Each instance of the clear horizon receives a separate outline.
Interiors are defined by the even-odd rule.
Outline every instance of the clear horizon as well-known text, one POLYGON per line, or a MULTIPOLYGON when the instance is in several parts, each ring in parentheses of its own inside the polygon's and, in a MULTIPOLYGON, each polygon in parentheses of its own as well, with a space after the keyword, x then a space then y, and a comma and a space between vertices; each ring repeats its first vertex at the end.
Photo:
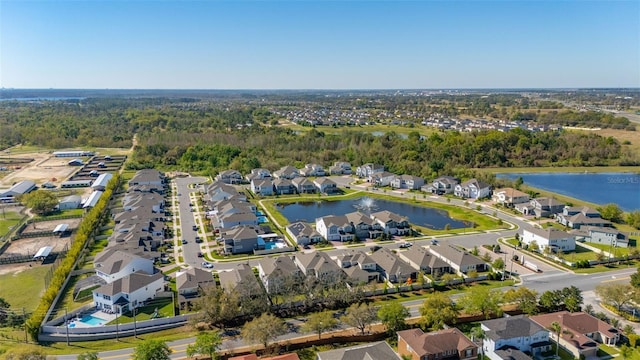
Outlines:
POLYGON ((624 1, 385 1, 149 1, 22 1, 0 0, 0 89, 174 90, 427 90, 637 88, 640 82, 640 1, 624 1))

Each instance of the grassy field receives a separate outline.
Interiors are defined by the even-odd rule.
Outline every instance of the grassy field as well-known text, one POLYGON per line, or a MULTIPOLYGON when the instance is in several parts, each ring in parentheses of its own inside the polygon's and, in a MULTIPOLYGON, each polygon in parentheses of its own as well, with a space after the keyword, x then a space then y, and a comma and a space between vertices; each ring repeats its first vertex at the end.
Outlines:
POLYGON ((22 216, 20 213, 12 211, 8 211, 4 212, 0 212, 0 236, 2 236, 9 232, 11 228, 18 224, 22 216))
MULTIPOLYGON (((616 139, 621 143, 627 141, 631 143, 627 145, 622 145, 623 152, 626 148, 633 154, 635 158, 640 158, 640 133, 635 131, 631 131, 615 129, 603 128, 605 129, 598 130, 596 134, 606 137, 612 137, 616 139)), ((572 131, 584 133, 594 133, 589 131, 579 130, 570 130, 572 131)))
MULTIPOLYGON (((158 316, 163 318, 175 316, 173 302, 173 298, 160 298, 155 300, 150 301, 150 304, 136 309, 136 321, 142 321, 151 319, 157 308, 158 316)), ((118 317, 118 324, 133 323, 133 313, 128 313, 118 317)), ((112 325, 116 324, 116 321, 114 320, 107 325, 112 325)))
POLYGON ((39 295, 44 291, 44 277, 51 267, 51 265, 43 265, 35 264, 32 268, 13 274, 8 274, 0 275, 0 296, 10 303, 12 309, 22 309, 23 307, 28 311, 33 311, 38 304, 40 299, 39 295))
POLYGON ((437 129, 430 127, 419 125, 412 127, 396 125, 386 125, 382 124, 349 126, 334 127, 328 126, 320 126, 314 127, 297 125, 293 123, 288 122, 283 126, 289 129, 301 132, 306 132, 312 129, 329 134, 340 134, 346 131, 364 132, 373 133, 382 133, 393 132, 400 134, 407 135, 412 132, 417 132, 421 135, 426 136, 438 131, 437 129))
POLYGON ((597 248, 604 251, 613 253, 614 258, 615 257, 623 257, 627 255, 630 255, 631 250, 635 248, 630 248, 612 247, 608 245, 595 243, 586 243, 586 245, 596 248, 597 248))
POLYGON ((565 259, 571 262, 574 262, 586 260, 596 260, 596 253, 582 246, 576 245, 575 251, 568 253, 563 254, 565 259))

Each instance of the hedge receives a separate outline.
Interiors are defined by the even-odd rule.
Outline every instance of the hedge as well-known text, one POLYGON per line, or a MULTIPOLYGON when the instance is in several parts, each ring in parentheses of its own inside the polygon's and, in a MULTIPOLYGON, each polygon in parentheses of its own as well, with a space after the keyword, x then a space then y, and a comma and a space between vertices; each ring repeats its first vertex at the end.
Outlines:
POLYGON ((120 187, 121 178, 120 174, 115 174, 108 184, 103 194, 97 204, 85 215, 78 228, 75 239, 67 253, 66 256, 55 270, 49 285, 42 297, 38 306, 26 322, 26 328, 33 341, 37 342, 40 326, 44 320, 46 315, 57 295, 62 289, 63 284, 69 275, 91 236, 92 231, 99 226, 99 223, 107 207, 113 192, 120 187))

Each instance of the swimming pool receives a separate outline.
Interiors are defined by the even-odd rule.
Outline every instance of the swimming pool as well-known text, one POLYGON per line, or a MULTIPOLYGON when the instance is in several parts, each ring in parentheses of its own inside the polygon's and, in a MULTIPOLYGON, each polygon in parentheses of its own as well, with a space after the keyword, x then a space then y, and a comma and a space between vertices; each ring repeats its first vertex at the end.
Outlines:
POLYGON ((261 211, 257 210, 259 211, 256 211, 256 216, 264 216, 265 214, 261 211))
POLYGON ((98 326, 103 324, 107 321, 104 319, 99 318, 91 315, 89 315, 82 317, 80 320, 80 322, 93 326, 98 326))
POLYGON ((269 242, 265 242, 265 249, 269 250, 278 248, 282 248, 286 245, 282 242, 268 241, 269 242))
POLYGON ((260 223, 265 223, 269 222, 267 217, 265 216, 257 216, 259 224, 260 223))

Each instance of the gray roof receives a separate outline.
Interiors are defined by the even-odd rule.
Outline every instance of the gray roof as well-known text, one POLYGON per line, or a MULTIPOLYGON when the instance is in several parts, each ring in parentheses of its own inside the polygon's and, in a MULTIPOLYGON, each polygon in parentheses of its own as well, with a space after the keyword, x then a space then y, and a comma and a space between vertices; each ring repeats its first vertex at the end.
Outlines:
POLYGON ((371 217, 378 220, 382 221, 384 223, 391 221, 398 223, 405 221, 408 221, 408 218, 394 213, 387 210, 383 210, 383 211, 376 212, 371 214, 371 217))
POLYGON ((82 199, 80 195, 70 195, 66 197, 59 201, 62 203, 67 203, 67 202, 80 204, 82 199))
POLYGON ((215 286, 215 280, 210 272, 200 269, 196 268, 192 268, 183 272, 179 272, 176 277, 176 287, 178 291, 185 289, 190 289, 198 287, 203 288, 203 289, 208 287, 215 286))
POLYGON ((260 287, 251 267, 245 263, 237 264, 231 271, 221 271, 218 273, 219 277, 220 285, 224 290, 230 291, 234 289, 240 285, 244 287, 260 287))
POLYGON ((36 185, 34 181, 28 180, 23 180, 13 185, 8 191, 17 194, 24 194, 34 189, 36 185))
POLYGON ((163 278, 163 274, 160 272, 150 275, 140 271, 116 280, 111 283, 102 286, 93 291, 97 293, 112 296, 116 295, 119 293, 125 293, 129 294, 158 280, 163 278))
POLYGON ((316 275, 319 274, 331 272, 335 272, 342 273, 342 269, 324 252, 315 251, 308 253, 301 253, 294 255, 303 269, 302 270, 307 274, 310 269, 314 270, 316 275))
POLYGON ((106 187, 108 183, 111 179, 114 176, 110 173, 104 173, 99 175, 92 185, 92 187, 106 187))
POLYGON ((385 341, 378 342, 327 351, 317 353, 317 360, 395 360, 400 358, 385 341))
POLYGON ((486 188, 491 186, 489 184, 478 180, 474 178, 472 178, 460 184, 463 187, 467 187, 473 184, 476 188, 481 189, 486 188))
POLYGON ((445 262, 436 256, 433 255, 428 251, 424 248, 419 246, 414 246, 401 253, 403 256, 408 259, 417 265, 418 267, 423 268, 427 267, 433 269, 449 267, 445 262))
POLYGON ((402 274, 407 276, 411 274, 417 272, 409 264, 399 259, 397 255, 385 248, 383 248, 368 256, 374 261, 375 261, 380 268, 384 269, 385 272, 389 274, 402 274))
POLYGON ((531 360, 531 357, 530 357, 521 351, 517 349, 509 348, 507 348, 503 350, 496 350, 495 353, 497 355, 502 359, 507 360, 531 360))
POLYGON ((279 276, 292 275, 300 271, 294 262, 291 258, 287 256, 282 255, 276 258, 264 258, 259 261, 260 266, 267 277, 272 275, 279 276))
POLYGON ((118 272, 123 268, 130 262, 136 258, 138 258, 138 256, 129 253, 125 251, 122 251, 116 248, 107 248, 101 252, 97 254, 94 260, 94 267, 101 272, 109 275, 114 274, 118 272))
POLYGON ((544 328, 524 315, 519 315, 517 316, 513 316, 501 318, 497 318, 492 320, 482 321, 482 326, 487 328, 490 330, 485 331, 486 337, 495 341, 502 339, 508 339, 520 337, 529 337, 541 331, 547 331, 544 328))
POLYGON ((475 256, 455 246, 448 244, 430 248, 431 252, 434 252, 460 266, 465 266, 482 264, 486 265, 486 262, 475 256))
POLYGON ((304 236, 310 237, 315 236, 321 236, 310 224, 303 222, 296 222, 291 224, 287 225, 287 228, 295 237, 304 236))
POLYGON ((567 232, 557 229, 553 228, 542 229, 536 228, 523 229, 546 239, 551 240, 564 239, 574 237, 567 232))
POLYGON ((96 205, 103 193, 102 191, 93 191, 83 205, 84 208, 93 207, 96 205))

